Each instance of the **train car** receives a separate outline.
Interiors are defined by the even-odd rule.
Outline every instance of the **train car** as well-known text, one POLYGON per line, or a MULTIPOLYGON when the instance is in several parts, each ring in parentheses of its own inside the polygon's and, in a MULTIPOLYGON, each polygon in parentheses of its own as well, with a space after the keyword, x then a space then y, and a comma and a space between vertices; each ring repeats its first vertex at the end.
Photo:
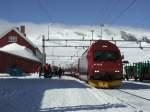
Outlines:
POLYGON ((104 40, 99 40, 94 43, 82 54, 81 58, 79 58, 78 62, 78 66, 79 78, 83 80, 87 81, 92 85, 96 87, 105 88, 110 88, 114 87, 119 86, 122 84, 123 73, 123 69, 122 58, 119 48, 114 44, 108 41, 104 40))
POLYGON ((133 79, 133 77, 135 81, 139 80, 140 81, 146 80, 150 80, 150 62, 148 61, 146 62, 139 62, 131 64, 130 62, 130 64, 126 64, 124 68, 125 68, 125 76, 126 80, 133 79))

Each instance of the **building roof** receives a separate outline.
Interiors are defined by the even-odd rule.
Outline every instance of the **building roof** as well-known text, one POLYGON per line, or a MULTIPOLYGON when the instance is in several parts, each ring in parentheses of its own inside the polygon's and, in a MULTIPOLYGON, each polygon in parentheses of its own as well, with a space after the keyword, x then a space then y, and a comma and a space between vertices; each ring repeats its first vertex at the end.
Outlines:
POLYGON ((9 44, 5 46, 0 48, 0 51, 6 52, 12 54, 22 57, 23 57, 33 60, 41 62, 40 61, 35 55, 34 55, 32 51, 24 46, 22 46, 16 43, 11 43, 13 44, 9 44))
POLYGON ((13 30, 16 32, 23 38, 30 44, 35 48, 36 48, 38 47, 34 44, 26 37, 19 31, 15 28, 17 27, 13 27, 11 28, 0 35, 0 40, 2 38, 8 33, 13 30))

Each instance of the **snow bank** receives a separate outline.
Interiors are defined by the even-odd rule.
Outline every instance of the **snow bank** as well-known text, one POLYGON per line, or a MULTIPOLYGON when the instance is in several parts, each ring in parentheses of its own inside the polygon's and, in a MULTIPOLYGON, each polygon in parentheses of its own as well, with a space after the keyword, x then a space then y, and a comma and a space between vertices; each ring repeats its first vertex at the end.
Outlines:
POLYGON ((6 77, 10 76, 10 74, 4 73, 0 73, 0 77, 6 77))

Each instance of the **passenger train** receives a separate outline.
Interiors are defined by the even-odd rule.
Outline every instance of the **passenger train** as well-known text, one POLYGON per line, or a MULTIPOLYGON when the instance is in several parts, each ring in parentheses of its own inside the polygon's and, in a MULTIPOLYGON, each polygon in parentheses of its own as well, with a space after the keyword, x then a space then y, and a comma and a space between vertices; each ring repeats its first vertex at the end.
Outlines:
POLYGON ((101 40, 94 42, 82 55, 78 61, 78 66, 79 78, 86 81, 92 85, 99 88, 111 88, 119 86, 122 84, 123 73, 123 69, 122 58, 119 48, 114 44, 106 40, 101 40))

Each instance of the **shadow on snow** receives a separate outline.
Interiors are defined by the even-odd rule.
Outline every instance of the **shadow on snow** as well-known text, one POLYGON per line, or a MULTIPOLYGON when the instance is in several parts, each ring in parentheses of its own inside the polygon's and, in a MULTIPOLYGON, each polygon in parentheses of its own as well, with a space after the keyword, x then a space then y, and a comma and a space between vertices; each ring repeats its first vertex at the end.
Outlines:
POLYGON ((124 82, 122 86, 119 88, 124 89, 129 89, 133 90, 144 89, 150 89, 150 85, 146 85, 143 83, 139 84, 131 82, 124 82))
POLYGON ((12 78, 8 79, 0 79, 0 111, 5 112, 36 112, 40 110, 41 104, 43 97, 44 93, 46 90, 57 89, 77 88, 81 88, 82 89, 87 88, 89 87, 85 85, 74 80, 52 79, 25 79, 12 78))
POLYGON ((125 108, 126 106, 122 104, 104 104, 102 105, 86 105, 76 106, 72 106, 58 107, 49 108, 41 109, 40 112, 60 112, 73 111, 77 111, 88 110, 86 111, 92 110, 90 111, 95 110, 99 110, 113 108, 125 108))

